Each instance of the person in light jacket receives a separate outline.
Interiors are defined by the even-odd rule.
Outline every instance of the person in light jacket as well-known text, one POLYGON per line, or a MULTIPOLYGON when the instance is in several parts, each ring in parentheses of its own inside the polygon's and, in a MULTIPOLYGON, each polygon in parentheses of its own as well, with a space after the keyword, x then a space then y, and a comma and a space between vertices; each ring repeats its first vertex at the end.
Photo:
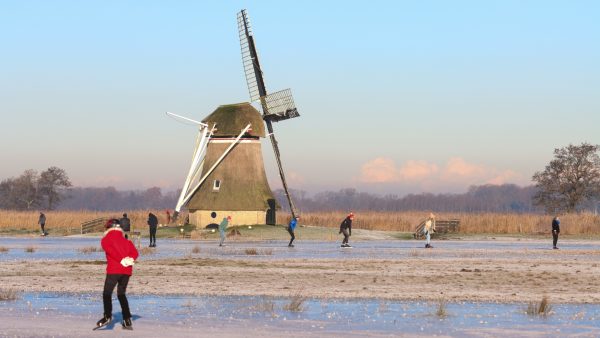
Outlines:
POLYGON ((226 216, 228 217, 224 218, 223 219, 219 225, 220 239, 220 241, 219 246, 223 246, 223 245, 225 238, 225 232, 228 225, 231 220, 231 216, 226 216))
POLYGON ((432 212, 430 214, 424 225, 423 232, 426 238, 426 241, 425 248, 433 248, 430 243, 431 234, 435 232, 435 216, 432 212))

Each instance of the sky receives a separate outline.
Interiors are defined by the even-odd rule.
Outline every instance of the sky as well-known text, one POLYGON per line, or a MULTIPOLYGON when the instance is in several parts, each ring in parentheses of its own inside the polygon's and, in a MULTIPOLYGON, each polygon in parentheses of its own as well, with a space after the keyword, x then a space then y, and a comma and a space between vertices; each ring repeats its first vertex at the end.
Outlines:
MULTIPOLYGON (((171 191, 182 185, 190 163, 197 129, 165 116, 166 110, 201 120, 220 105, 249 101, 241 60, 236 15, 243 8, 248 10, 268 91, 291 88, 301 117, 274 124, 290 188, 314 192, 347 188, 382 194, 465 192, 470 185, 512 183, 529 186, 532 175, 552 159, 554 148, 587 142, 600 145, 600 1, 124 1, 0 1, 0 179, 19 176, 27 168, 42 171, 53 165, 65 169, 76 186, 114 186, 120 189, 142 189, 155 186, 171 191)), ((267 175, 272 189, 281 187, 271 146, 265 138, 263 150, 267 175)))

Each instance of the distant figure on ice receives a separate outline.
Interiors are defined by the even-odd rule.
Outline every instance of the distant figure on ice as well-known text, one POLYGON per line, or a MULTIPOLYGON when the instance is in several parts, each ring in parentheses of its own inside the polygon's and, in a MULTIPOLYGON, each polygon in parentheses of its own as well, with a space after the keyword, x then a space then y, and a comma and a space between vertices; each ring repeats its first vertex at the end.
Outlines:
POLYGON ((147 224, 149 225, 150 243, 149 247, 156 247, 156 235, 158 223, 158 219, 153 213, 149 213, 148 216, 147 224))
POLYGON ((430 214, 424 225, 423 232, 426 238, 426 241, 425 248, 432 248, 434 247, 430 245, 430 242, 431 234, 435 232, 435 216, 432 212, 430 214))
POLYGON ((119 220, 120 226, 124 233, 125 238, 128 239, 128 236, 130 232, 130 220, 127 215, 127 213, 123 213, 123 217, 119 220))
POLYGON ((223 246, 223 245, 225 238, 225 232, 228 225, 231 220, 231 216, 228 216, 222 220, 218 227, 220 234, 220 241, 219 246, 223 246))
POLYGON ((340 225, 340 228, 339 233, 343 234, 344 238, 341 245, 342 248, 351 248, 351 247, 348 243, 350 235, 351 237, 352 222, 354 218, 354 215, 351 211, 345 219, 344 219, 340 225))
POLYGON ((42 212, 41 211, 38 220, 38 224, 40 225, 41 229, 41 234, 42 236, 46 236, 47 234, 45 231, 46 215, 42 212))
POLYGON ((294 247, 293 242, 295 240, 295 236, 294 231, 297 224, 297 221, 301 218, 298 216, 296 217, 292 217, 288 225, 287 230, 291 237, 288 247, 294 247))
POLYGON ((557 244, 558 239, 560 231, 560 221, 558 216, 556 216, 552 221, 552 227, 553 245, 553 249, 558 249, 557 244))
POLYGON ((132 274, 134 261, 138 258, 138 253, 133 243, 125 238, 122 230, 117 219, 110 219, 105 226, 106 230, 101 241, 101 246, 105 252, 107 261, 105 282, 103 292, 103 299, 104 313, 103 318, 96 323, 96 329, 108 325, 112 320, 112 292, 117 285, 117 297, 121 306, 123 319, 122 324, 123 329, 132 330, 131 314, 126 294, 126 290, 129 279, 132 274))

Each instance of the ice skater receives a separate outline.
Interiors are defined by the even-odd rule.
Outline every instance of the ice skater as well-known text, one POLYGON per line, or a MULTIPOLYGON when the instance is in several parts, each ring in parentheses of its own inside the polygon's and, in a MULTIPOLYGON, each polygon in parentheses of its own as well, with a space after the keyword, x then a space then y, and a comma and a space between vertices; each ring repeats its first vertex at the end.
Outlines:
POLYGON ((553 245, 553 249, 558 249, 557 244, 558 239, 560 231, 560 221, 558 216, 556 216, 552 221, 552 227, 553 245))
POLYGON ((351 248, 351 247, 348 243, 350 235, 351 237, 352 222, 354 218, 354 213, 350 212, 340 225, 340 228, 339 233, 343 234, 344 238, 341 245, 342 248, 351 248))
POLYGON ((299 216, 295 217, 292 216, 292 217, 288 225, 287 230, 291 237, 288 247, 294 247, 293 242, 295 240, 295 236, 294 231, 297 224, 297 222, 300 218, 299 216))
POLYGON ((120 226, 124 233, 125 238, 128 239, 130 231, 130 227, 131 225, 130 220, 128 217, 127 213, 123 213, 123 217, 119 220, 120 226))
POLYGON ((106 326, 112 321, 112 292, 117 285, 117 297, 122 310, 122 325, 123 329, 132 330, 131 314, 126 294, 126 290, 129 279, 133 271, 133 264, 138 257, 138 253, 132 242, 124 237, 122 230, 117 219, 110 219, 105 226, 106 230, 101 241, 101 245, 106 255, 107 264, 106 269, 106 275, 103 292, 103 297, 104 315, 96 324, 96 329, 106 326))
POLYGON ((149 213, 147 223, 149 225, 149 229, 150 243, 149 247, 156 247, 156 235, 158 223, 158 218, 153 213, 149 213))
POLYGON ((223 245, 225 238, 225 232, 228 225, 231 220, 231 216, 228 216, 222 220, 218 227, 220 234, 220 241, 219 246, 223 246, 223 245))
POLYGON ((435 216, 432 212, 430 214, 424 225, 423 232, 426 238, 426 241, 425 248, 433 248, 430 243, 431 234, 435 232, 435 216))
POLYGON ((40 225, 41 229, 41 234, 42 236, 46 236, 47 234, 45 231, 46 215, 42 212, 41 211, 38 220, 38 224, 40 225))

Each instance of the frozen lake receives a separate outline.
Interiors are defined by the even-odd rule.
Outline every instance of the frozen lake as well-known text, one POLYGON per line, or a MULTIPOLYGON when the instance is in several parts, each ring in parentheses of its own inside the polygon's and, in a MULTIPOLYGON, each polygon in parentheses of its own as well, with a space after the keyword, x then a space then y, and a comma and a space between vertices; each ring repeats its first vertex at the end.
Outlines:
MULTIPOLYGON (((275 259, 297 258, 302 259, 328 258, 400 259, 425 252, 422 241, 410 240, 376 240, 351 242, 354 247, 350 249, 339 248, 339 242, 321 241, 298 241, 295 248, 287 248, 287 241, 227 241, 225 247, 220 248, 215 241, 195 240, 159 239, 157 249, 151 254, 144 255, 141 259, 148 260, 171 258, 195 257, 216 258, 275 259), (245 249, 257 249, 258 255, 247 255, 245 249), (194 248, 199 248, 199 253, 193 253, 194 248)), ((97 252, 83 253, 83 249, 92 247, 100 248, 100 237, 78 237, 0 237, 0 246, 9 250, 5 252, 0 252, 0 261, 37 260, 104 260, 104 254, 101 250, 97 252), (28 247, 34 248, 34 252, 25 252, 28 247)), ((469 255, 484 255, 493 258, 519 258, 525 254, 529 257, 544 257, 551 249, 551 240, 544 241, 536 240, 504 240, 472 241, 440 240, 431 242, 436 248, 426 251, 428 255, 436 255, 440 259, 453 259, 465 256, 465 251, 469 250, 469 255)), ((574 240, 560 240, 559 245, 562 253, 569 253, 570 258, 580 260, 595 260, 595 256, 589 255, 582 251, 598 250, 600 243, 574 240)), ((147 240, 142 241, 147 245, 147 240)))
MULTIPOLYGON (((346 332, 358 336, 407 334, 428 336, 439 335, 469 337, 506 335, 511 337, 524 336, 600 336, 600 305, 554 305, 551 313, 547 318, 527 316, 524 304, 464 303, 446 303, 446 316, 435 315, 440 304, 433 302, 403 302, 368 300, 306 300, 301 311, 286 310, 290 298, 251 297, 187 296, 130 296, 129 300, 134 318, 134 332, 143 331, 144 327, 158 328, 168 336, 168 327, 184 328, 191 334, 198 334, 208 327, 216 328, 220 331, 237 330, 243 336, 244 330, 277 333, 289 332, 298 334, 335 335, 346 332)), ((101 316, 102 310, 101 294, 89 295, 38 293, 27 293, 17 301, 0 302, 0 317, 20 317, 23 322, 48 319, 70 328, 68 332, 84 332, 91 334, 90 330, 101 316)), ((120 307, 114 298, 115 319, 120 321, 120 307)), ((107 329, 121 331, 118 322, 107 329)), ((18 330, 20 324, 12 323, 6 327, 18 330)))

